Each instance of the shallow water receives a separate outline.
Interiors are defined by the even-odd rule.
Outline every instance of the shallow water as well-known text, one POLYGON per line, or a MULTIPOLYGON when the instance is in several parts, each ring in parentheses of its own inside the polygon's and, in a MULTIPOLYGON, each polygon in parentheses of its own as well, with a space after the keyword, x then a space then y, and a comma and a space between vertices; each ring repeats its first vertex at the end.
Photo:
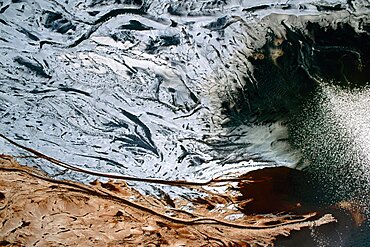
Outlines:
MULTIPOLYGON (((0 1, 0 127, 1 133, 25 145, 68 163, 93 170, 139 177, 152 177, 164 179, 207 180, 213 177, 235 175, 259 168, 273 166, 309 166, 319 174, 333 174, 322 179, 337 180, 346 188, 335 186, 329 187, 346 195, 353 190, 355 198, 365 190, 363 203, 368 203, 369 177, 369 90, 348 91, 323 85, 314 100, 303 103, 307 111, 289 118, 295 119, 293 126, 286 123, 285 116, 271 121, 249 121, 240 110, 239 123, 225 112, 224 101, 236 106, 245 82, 243 76, 255 73, 248 59, 256 49, 265 45, 269 28, 285 37, 281 20, 300 29, 309 21, 335 26, 342 21, 367 31, 369 7, 367 1, 257 1, 173 1, 114 1, 94 0, 61 2, 36 0, 16 1, 0 1), (329 162, 335 168, 325 170, 329 162), (317 113, 316 107, 322 107, 317 113)), ((82 174, 63 170, 41 160, 25 159, 29 165, 37 166, 56 178, 64 178, 87 182, 95 178, 82 174)), ((274 96, 282 87, 269 85, 260 96, 264 104, 256 103, 260 108, 274 106, 278 100, 285 101, 274 96)), ((190 195, 192 191, 140 184, 140 190, 160 194, 160 190, 177 195, 190 195)), ((0 140, 1 153, 29 155, 0 140)), ((282 54, 278 48, 270 50, 274 64, 282 54)), ((262 72, 273 78, 275 71, 267 66, 262 72)))

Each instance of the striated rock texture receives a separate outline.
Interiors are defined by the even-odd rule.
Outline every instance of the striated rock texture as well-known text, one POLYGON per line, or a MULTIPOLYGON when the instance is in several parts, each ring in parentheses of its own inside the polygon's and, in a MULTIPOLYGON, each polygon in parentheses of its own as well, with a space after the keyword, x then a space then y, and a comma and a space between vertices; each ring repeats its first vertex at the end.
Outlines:
POLYGON ((288 215, 261 215, 236 217, 233 221, 227 220, 241 212, 236 209, 231 209, 230 204, 226 207, 228 200, 222 197, 215 196, 209 199, 195 201, 191 210, 185 210, 185 202, 180 200, 168 202, 151 197, 143 196, 123 183, 113 182, 103 183, 97 182, 89 186, 74 182, 55 180, 32 168, 21 166, 10 156, 0 155, 0 245, 7 246, 161 246, 272 246, 275 238, 280 235, 288 236, 291 231, 309 227, 313 229, 324 224, 336 221, 331 215, 327 214, 321 217, 314 217, 316 214, 288 215), (222 203, 226 206, 221 208, 222 203))

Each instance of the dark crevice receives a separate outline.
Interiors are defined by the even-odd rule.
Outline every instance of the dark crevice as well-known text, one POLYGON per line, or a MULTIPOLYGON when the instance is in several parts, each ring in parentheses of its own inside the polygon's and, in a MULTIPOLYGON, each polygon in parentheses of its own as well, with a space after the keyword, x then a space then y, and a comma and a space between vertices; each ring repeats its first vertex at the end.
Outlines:
POLYGON ((138 8, 130 8, 114 9, 104 14, 95 21, 94 21, 93 25, 97 25, 105 22, 112 18, 113 18, 119 15, 129 14, 144 15, 147 13, 147 8, 150 6, 142 5, 142 7, 138 8))
POLYGON ((136 20, 130 20, 128 24, 121 25, 119 28, 119 29, 132 30, 141 31, 152 30, 153 28, 147 26, 136 20))
POLYGON ((15 62, 27 68, 38 76, 39 76, 50 79, 52 77, 46 73, 44 68, 39 62, 35 61, 31 61, 31 60, 27 58, 23 58, 19 56, 18 56, 14 58, 14 60, 15 62))
POLYGON ((59 90, 65 92, 69 92, 81 94, 86 96, 91 97, 90 93, 83 91, 78 89, 65 87, 61 87, 60 89, 59 87, 59 90))

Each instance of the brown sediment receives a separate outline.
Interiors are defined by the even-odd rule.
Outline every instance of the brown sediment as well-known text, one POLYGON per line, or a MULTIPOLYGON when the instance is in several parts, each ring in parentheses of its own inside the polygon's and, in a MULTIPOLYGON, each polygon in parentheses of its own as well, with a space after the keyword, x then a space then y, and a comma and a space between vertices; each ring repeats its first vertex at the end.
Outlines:
MULTIPOLYGON (((73 245, 84 246, 176 246, 182 245, 191 246, 270 246, 278 235, 289 235, 291 231, 307 227, 315 227, 336 221, 329 213, 319 218, 313 218, 314 214, 303 214, 296 217, 289 217, 282 215, 263 215, 245 216, 231 222, 226 217, 240 212, 225 205, 221 210, 211 209, 206 202, 210 198, 200 203, 194 203, 193 212, 185 211, 181 208, 187 202, 176 200, 171 202, 173 208, 163 200, 148 196, 143 196, 135 190, 126 186, 124 182, 94 183, 94 185, 86 185, 75 182, 55 180, 35 169, 19 165, 11 156, 0 155, 0 245, 28 246, 32 245, 39 246, 73 245)), ((213 199, 219 204, 223 202, 221 197, 213 199)))
POLYGON ((346 211, 351 215, 354 222, 355 227, 359 227, 360 226, 367 220, 362 208, 364 207, 357 202, 355 201, 341 201, 335 205, 337 208, 342 209, 346 211))

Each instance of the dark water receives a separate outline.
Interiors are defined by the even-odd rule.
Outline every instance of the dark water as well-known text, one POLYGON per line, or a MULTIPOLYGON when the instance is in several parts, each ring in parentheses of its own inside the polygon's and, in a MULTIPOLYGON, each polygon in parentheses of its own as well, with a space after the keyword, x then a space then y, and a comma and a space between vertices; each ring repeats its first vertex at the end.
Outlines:
MULTIPOLYGON (((87 0, 83 1, 13 0, 0 2, 0 127, 1 133, 25 145, 68 163, 93 170, 139 177, 150 177, 173 180, 182 179, 192 181, 205 180, 219 176, 233 176, 263 167, 285 166, 308 170, 317 181, 322 181, 329 201, 356 200, 367 208, 369 204, 370 103, 369 92, 369 3, 365 1, 216 1, 121 1, 87 0)), ((22 163, 39 167, 53 176, 86 182, 91 181, 93 177, 61 169, 41 160, 23 159, 22 163)), ((193 191, 141 184, 139 188, 150 193, 160 194, 164 191, 173 195, 191 195, 193 191)), ((29 155, 0 140, 1 153, 29 155)))

